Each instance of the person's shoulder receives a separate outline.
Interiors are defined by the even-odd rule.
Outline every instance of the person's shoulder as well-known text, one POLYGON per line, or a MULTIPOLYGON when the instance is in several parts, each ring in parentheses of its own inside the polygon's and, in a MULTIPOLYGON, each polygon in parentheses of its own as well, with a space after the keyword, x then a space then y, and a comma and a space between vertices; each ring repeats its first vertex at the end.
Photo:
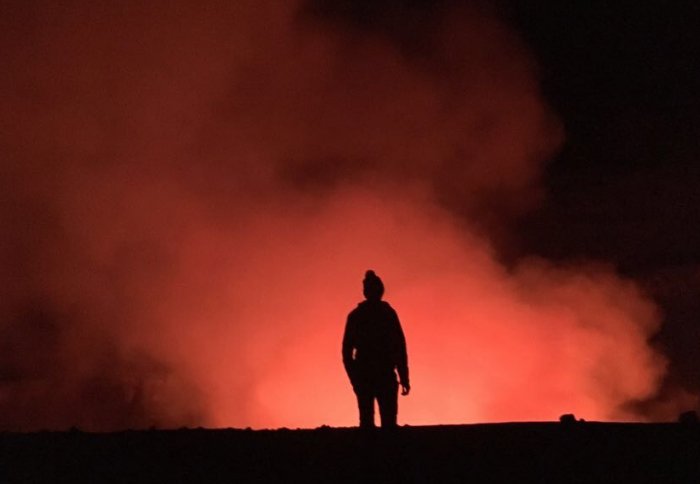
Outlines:
POLYGON ((389 303, 385 301, 382 301, 381 308, 382 313, 384 313, 385 317, 393 320, 397 320, 399 319, 399 315, 397 314, 395 309, 389 303))
POLYGON ((381 306, 382 310, 393 315, 396 315, 396 312, 392 306, 386 301, 382 300, 381 302, 381 306))
POLYGON ((348 316, 351 317, 363 311, 364 312, 366 300, 362 302, 358 303, 356 307, 351 310, 348 316))

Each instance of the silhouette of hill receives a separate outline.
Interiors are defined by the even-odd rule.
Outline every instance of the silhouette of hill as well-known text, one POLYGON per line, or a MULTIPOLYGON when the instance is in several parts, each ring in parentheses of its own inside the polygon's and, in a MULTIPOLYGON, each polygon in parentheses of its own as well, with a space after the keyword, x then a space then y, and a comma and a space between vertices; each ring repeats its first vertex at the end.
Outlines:
POLYGON ((274 430, 253 431, 228 429, 216 430, 196 429, 128 431, 104 434, 79 432, 0 433, 0 482, 395 482, 522 482, 526 480, 537 482, 700 482, 700 424, 634 424, 569 422, 565 423, 524 423, 421 427, 402 427, 393 432, 362 432, 356 429, 274 430))

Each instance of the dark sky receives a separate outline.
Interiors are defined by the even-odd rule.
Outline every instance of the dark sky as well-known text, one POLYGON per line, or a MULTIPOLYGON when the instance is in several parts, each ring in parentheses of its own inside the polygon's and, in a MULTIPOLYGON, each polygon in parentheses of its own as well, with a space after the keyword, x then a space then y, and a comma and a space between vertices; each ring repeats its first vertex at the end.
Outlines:
POLYGON ((532 248, 553 257, 570 257, 576 255, 611 258, 619 262, 622 270, 637 273, 667 265, 696 264, 698 260, 698 236, 690 229, 698 219, 697 188, 698 173, 699 79, 697 57, 700 50, 700 35, 696 27, 700 18, 700 9, 694 4, 677 5, 672 2, 646 2, 640 8, 550 5, 532 9, 523 2, 514 2, 514 21, 536 54, 542 70, 542 81, 547 98, 562 118, 567 132, 567 144, 548 169, 549 202, 536 216, 537 225, 525 236, 532 248))

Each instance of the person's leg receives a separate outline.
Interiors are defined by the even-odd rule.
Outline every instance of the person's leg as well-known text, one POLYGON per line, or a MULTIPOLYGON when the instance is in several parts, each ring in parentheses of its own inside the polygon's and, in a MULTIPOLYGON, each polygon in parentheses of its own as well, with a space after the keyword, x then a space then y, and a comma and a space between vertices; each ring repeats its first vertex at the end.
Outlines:
POLYGON ((394 379, 385 383, 378 394, 377 398, 378 402, 382 428, 391 428, 396 427, 397 423, 398 397, 398 384, 394 379))
POLYGON ((367 388, 363 388, 361 389, 356 389, 355 391, 357 398, 360 420, 360 428, 375 428, 374 419, 374 394, 367 388))

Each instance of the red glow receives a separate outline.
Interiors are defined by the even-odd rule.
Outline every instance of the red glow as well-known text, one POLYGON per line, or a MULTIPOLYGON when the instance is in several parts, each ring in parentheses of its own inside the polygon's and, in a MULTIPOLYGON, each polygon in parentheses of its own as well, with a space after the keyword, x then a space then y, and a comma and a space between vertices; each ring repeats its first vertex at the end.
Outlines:
POLYGON ((566 411, 592 419, 635 418, 618 408, 630 399, 642 398, 654 391, 665 365, 647 346, 646 339, 657 323, 654 307, 634 287, 605 268, 556 269, 542 260, 525 261, 511 274, 495 262, 486 243, 457 229, 443 212, 394 201, 388 203, 364 191, 344 193, 299 225, 284 227, 288 214, 243 222, 249 242, 245 251, 231 255, 224 233, 208 233, 187 243, 191 268, 183 268, 183 291, 166 299, 183 303, 168 311, 184 319, 171 325, 181 342, 179 360, 207 390, 212 425, 222 426, 287 427, 356 424, 354 399, 340 362, 340 342, 346 314, 361 297, 362 267, 374 267, 385 279, 388 299, 400 313, 408 341, 413 393, 400 401, 400 423, 426 424, 513 420, 551 420, 566 411), (196 301, 187 300, 191 284, 221 296, 220 307, 197 310, 196 301), (192 280, 198 266, 210 268, 192 280))

